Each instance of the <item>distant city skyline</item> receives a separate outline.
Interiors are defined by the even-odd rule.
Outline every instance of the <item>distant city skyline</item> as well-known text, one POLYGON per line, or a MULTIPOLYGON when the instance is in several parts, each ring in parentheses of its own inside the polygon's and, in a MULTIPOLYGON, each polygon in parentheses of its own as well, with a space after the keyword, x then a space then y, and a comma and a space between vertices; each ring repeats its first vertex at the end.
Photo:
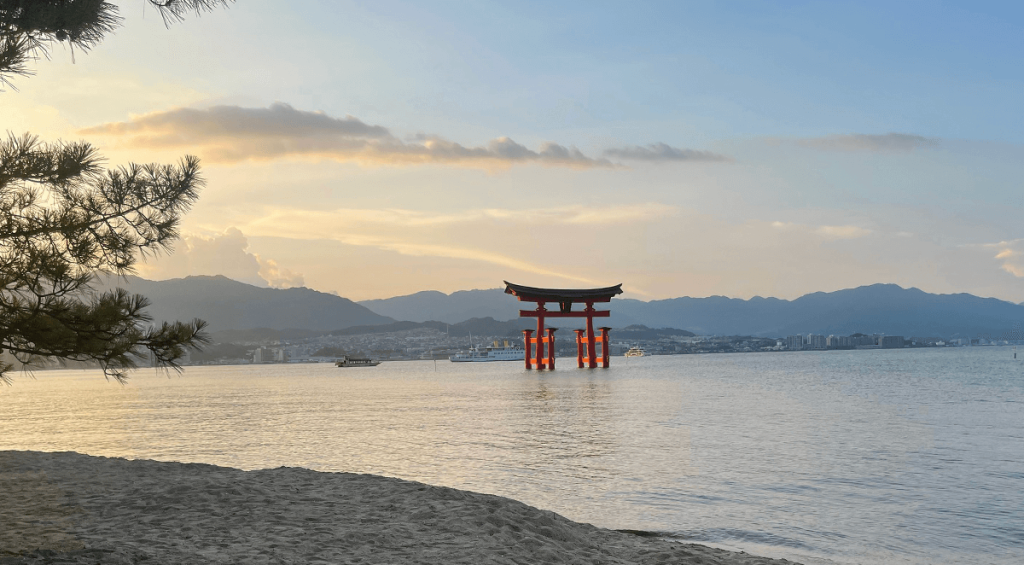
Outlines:
POLYGON ((86 54, 57 49, 1 96, 0 121, 12 133, 32 132, 46 139, 86 139, 99 146, 111 166, 199 155, 209 184, 185 221, 174 253, 146 259, 138 274, 150 280, 216 274, 266 287, 304 286, 358 300, 392 297, 430 289, 446 292, 499 286, 503 279, 537 286, 582 287, 624 283, 625 296, 645 300, 684 296, 777 297, 785 299, 878 283, 1024 302, 1024 115, 1018 109, 1023 90, 1024 8, 1014 3, 951 4, 831 3, 633 3, 628 5, 471 2, 428 6, 411 2, 338 2, 245 0, 165 28, 160 16, 134 0, 124 0, 124 26, 86 54))

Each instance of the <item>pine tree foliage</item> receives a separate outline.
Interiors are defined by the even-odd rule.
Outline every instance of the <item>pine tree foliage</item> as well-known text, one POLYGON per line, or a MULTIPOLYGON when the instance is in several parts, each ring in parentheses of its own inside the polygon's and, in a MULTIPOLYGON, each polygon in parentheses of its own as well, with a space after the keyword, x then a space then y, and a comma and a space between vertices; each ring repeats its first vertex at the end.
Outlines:
MULTIPOLYGON (((146 313, 147 298, 118 289, 97 294, 91 286, 98 274, 122 276, 132 273, 136 258, 165 249, 178 235, 179 218, 192 206, 203 183, 197 158, 189 156, 176 165, 130 165, 105 171, 101 158, 89 143, 43 143, 33 135, 9 136, 0 142, 0 349, 27 365, 41 358, 98 362, 107 376, 122 382, 141 359, 149 357, 159 366, 177 369, 188 348, 197 348, 208 341, 202 320, 155 324, 146 313)), ((116 5, 101 0, 0 0, 0 86, 9 85, 10 76, 31 74, 29 63, 41 55, 47 58, 52 44, 65 42, 73 50, 86 51, 121 24, 116 5)), ((232 0, 143 0, 158 9, 166 25, 190 12, 200 13, 232 0)), ((0 381, 10 383, 11 364, 0 363, 0 381)))
MULTIPOLYGON (((98 272, 121 276, 131 273, 137 257, 162 250, 177 237, 179 218, 190 208, 203 184, 198 159, 188 156, 176 165, 130 165, 104 171, 100 156, 87 142, 44 144, 28 134, 0 141, 0 346, 25 364, 41 357, 98 362, 107 376, 122 381, 140 359, 151 356, 159 366, 176 368, 189 347, 196 348, 207 342, 203 321, 164 323, 154 327, 146 313, 147 298, 118 289, 101 293, 92 292, 90 285, 98 272)), ((0 367, 0 380, 9 381, 10 365, 0 367)))
MULTIPOLYGON (((40 56, 48 57, 51 44, 65 42, 73 50, 87 51, 101 40, 104 36, 118 27, 121 21, 117 6, 102 0, 0 0, 0 86, 14 87, 9 79, 14 75, 31 75, 29 61, 40 56)), ((166 24, 183 19, 190 12, 201 13, 234 0, 143 0, 157 9, 166 24)))

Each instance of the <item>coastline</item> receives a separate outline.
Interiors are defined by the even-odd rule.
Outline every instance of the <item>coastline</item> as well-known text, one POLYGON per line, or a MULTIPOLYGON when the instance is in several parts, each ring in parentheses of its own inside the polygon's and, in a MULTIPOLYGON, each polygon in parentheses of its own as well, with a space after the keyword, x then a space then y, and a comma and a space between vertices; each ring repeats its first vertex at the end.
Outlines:
POLYGON ((88 456, 73 452, 0 451, 0 489, 5 499, 0 509, 0 565, 54 564, 199 563, 550 563, 762 565, 793 563, 649 536, 647 532, 619 532, 576 522, 507 498, 373 475, 321 472, 289 467, 249 471, 204 464, 189 464, 88 456))

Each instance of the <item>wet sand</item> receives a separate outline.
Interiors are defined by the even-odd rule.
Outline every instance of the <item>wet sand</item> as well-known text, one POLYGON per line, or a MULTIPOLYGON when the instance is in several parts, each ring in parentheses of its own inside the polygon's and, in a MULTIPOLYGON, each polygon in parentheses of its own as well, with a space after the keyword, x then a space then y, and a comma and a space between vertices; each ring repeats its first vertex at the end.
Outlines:
POLYGON ((187 464, 86 456, 81 454, 0 451, 0 565, 41 564, 202 564, 280 563, 425 564, 454 563, 479 564, 661 564, 764 565, 790 562, 594 527, 506 498, 378 476, 284 468, 251 471, 201 464, 187 464))

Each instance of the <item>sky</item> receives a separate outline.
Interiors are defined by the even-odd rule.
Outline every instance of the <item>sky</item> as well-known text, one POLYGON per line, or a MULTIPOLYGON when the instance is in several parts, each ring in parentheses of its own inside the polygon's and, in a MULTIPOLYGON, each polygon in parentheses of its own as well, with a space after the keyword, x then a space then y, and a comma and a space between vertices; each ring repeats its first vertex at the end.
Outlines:
POLYGON ((1024 4, 1009 2, 446 2, 247 0, 169 26, 142 0, 122 0, 123 26, 88 53, 58 47, 0 96, 0 125, 13 133, 32 132, 46 139, 87 140, 101 149, 110 167, 133 162, 175 163, 186 153, 201 157, 206 184, 172 252, 140 262, 138 275, 155 280, 216 273, 264 287, 304 286, 358 300, 414 293, 500 287, 505 280, 525 285, 575 288, 623 284, 625 296, 645 300, 684 296, 787 297, 881 283, 1024 302, 1024 64, 1024 4))

